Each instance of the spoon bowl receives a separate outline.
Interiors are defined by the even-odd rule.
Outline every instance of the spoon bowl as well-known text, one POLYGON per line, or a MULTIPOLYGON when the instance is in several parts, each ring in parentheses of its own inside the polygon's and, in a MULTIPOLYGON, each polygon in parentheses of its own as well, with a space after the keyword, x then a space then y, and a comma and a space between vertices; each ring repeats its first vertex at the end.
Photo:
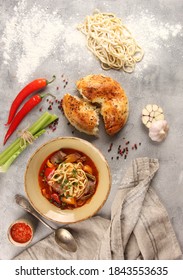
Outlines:
POLYGON ((73 237, 69 231, 63 228, 58 228, 60 229, 55 230, 55 239, 59 246, 60 246, 66 250, 68 251, 75 252, 77 250, 77 246, 75 240, 74 241, 73 237))
POLYGON ((55 240, 58 245, 65 250, 72 252, 76 252, 77 248, 77 245, 75 240, 71 233, 66 229, 62 228, 55 229, 48 224, 42 219, 40 217, 35 211, 30 204, 28 200, 24 197, 18 194, 16 196, 15 194, 15 199, 16 203, 26 211, 33 215, 35 217, 47 227, 54 231, 55 240))

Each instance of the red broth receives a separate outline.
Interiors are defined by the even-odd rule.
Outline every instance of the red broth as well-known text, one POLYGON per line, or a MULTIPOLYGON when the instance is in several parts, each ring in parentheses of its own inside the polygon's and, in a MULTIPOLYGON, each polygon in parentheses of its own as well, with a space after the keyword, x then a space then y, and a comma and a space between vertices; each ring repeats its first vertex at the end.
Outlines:
MULTIPOLYGON (((92 186, 92 195, 87 199, 82 199, 84 200, 79 199, 73 203, 68 203, 61 200, 64 200, 63 196, 58 193, 60 192, 55 191, 48 183, 46 178, 55 170, 52 169, 58 168, 56 167, 60 164, 55 164, 52 166, 51 160, 52 156, 56 154, 59 151, 56 151, 48 156, 43 162, 40 168, 38 177, 39 183, 41 190, 43 196, 56 206, 62 209, 72 209, 77 208, 82 206, 89 201, 95 192, 97 187, 98 181, 98 171, 93 161, 85 154, 84 153, 77 150, 68 148, 61 149, 61 151, 67 155, 70 155, 74 153, 77 153, 81 155, 83 165, 85 166, 89 166, 91 168, 92 172, 91 174, 95 177, 96 180, 94 186, 92 186)), ((69 199, 72 200, 72 198, 69 199)))

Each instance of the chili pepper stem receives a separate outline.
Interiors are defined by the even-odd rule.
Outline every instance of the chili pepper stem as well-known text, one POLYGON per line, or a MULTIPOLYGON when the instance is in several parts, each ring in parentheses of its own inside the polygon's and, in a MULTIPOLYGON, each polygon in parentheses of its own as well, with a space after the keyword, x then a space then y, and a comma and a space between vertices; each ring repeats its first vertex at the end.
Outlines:
POLYGON ((45 94, 40 94, 40 97, 43 98, 46 96, 50 96, 54 98, 55 99, 57 97, 50 93, 43 93, 45 94))
POLYGON ((55 74, 54 76, 53 74, 52 80, 48 81, 46 81, 46 83, 47 85, 53 82, 56 78, 55 74))

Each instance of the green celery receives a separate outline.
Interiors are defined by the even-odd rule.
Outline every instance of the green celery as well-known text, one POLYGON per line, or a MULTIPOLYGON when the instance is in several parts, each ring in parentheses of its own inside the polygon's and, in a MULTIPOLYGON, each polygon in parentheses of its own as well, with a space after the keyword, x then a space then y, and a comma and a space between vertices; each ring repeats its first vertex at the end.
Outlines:
MULTIPOLYGON (((27 144, 22 147, 18 147, 20 148, 14 153, 12 155, 4 164, 0 166, 0 172, 6 172, 15 159, 20 155, 22 151, 26 149, 26 147, 30 144, 26 143, 27 144)), ((38 132, 38 133, 34 135, 35 140, 36 139, 44 133, 45 133, 46 130, 44 129, 38 132)))
MULTIPOLYGON (((41 129, 45 128, 47 126, 58 118, 56 115, 51 115, 50 113, 46 112, 28 129, 34 136, 35 133, 41 129)), ((2 160, 7 156, 7 153, 16 147, 18 149, 20 145, 20 141, 21 141, 20 137, 19 137, 1 153, 0 154, 0 164, 2 164, 1 161, 2 160)))
MULTIPOLYGON (((21 147, 21 137, 19 137, 1 153, 0 154, 0 172, 6 172, 9 167, 12 163, 19 155, 29 144, 27 142, 26 145, 23 147, 21 147)), ((47 112, 46 112, 27 130, 31 132, 35 139, 37 138, 45 132, 45 130, 44 129, 50 124, 58 118, 55 114, 53 115, 47 112)))
MULTIPOLYGON (((14 149, 16 146, 17 150, 20 146, 20 142, 21 140, 19 136, 14 142, 13 140, 13 143, 8 146, 0 155, 0 165, 1 163, 2 165, 1 160, 5 158, 3 157, 6 157, 9 151, 11 152, 13 148, 14 149)), ((40 120, 41 122, 44 118, 45 120, 45 117, 49 116, 49 114, 50 113, 46 112, 28 129, 32 134, 33 134, 35 127, 39 126, 40 120)))

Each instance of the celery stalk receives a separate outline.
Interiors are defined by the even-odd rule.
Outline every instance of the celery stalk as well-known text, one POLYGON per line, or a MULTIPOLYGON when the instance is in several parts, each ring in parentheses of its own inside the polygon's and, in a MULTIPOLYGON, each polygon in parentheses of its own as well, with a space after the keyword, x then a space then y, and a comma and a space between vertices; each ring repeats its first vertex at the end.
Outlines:
MULTIPOLYGON (((24 148, 20 146, 21 142, 21 138, 19 137, 1 153, 0 154, 0 172, 6 172, 9 167, 12 163, 19 155, 29 144, 27 142, 24 148)), ((44 129, 50 124, 58 118, 55 114, 53 115, 48 112, 46 112, 27 130, 31 132, 35 139, 37 138, 45 132, 45 130, 44 129)))
MULTIPOLYGON (((27 144, 23 147, 19 147, 19 149, 10 156, 12 157, 8 157, 10 158, 2 165, 0 165, 0 172, 6 172, 15 159, 22 153, 22 151, 26 149, 26 147, 30 144, 26 143, 27 144)), ((34 135, 35 139, 36 139, 44 133, 45 133, 46 130, 44 129, 38 132, 38 133, 34 135)))
MULTIPOLYGON (((28 129, 32 134, 33 135, 38 131, 41 129, 45 128, 47 126, 58 118, 56 115, 51 115, 50 113, 46 112, 28 129)), ((0 154, 0 165, 2 164, 1 161, 5 157, 7 157, 7 153, 16 147, 18 149, 20 145, 20 141, 21 141, 20 137, 19 137, 1 153, 0 154)))
MULTIPOLYGON (((57 119, 58 117, 55 115, 51 115, 50 113, 46 112, 27 130, 31 132, 34 137, 35 132, 36 133, 40 130, 46 127, 51 123, 57 119)), ((0 165, 4 164, 9 157, 19 149, 21 141, 21 138, 19 137, 8 147, 0 154, 0 165)))
POLYGON ((5 157, 7 153, 12 150, 15 146, 20 145, 20 138, 18 138, 14 141, 13 142, 13 143, 6 148, 3 152, 1 152, 0 156, 0 160, 4 158, 4 155, 5 157))
MULTIPOLYGON (((4 159, 5 156, 6 158, 9 151, 11 152, 15 147, 18 149, 20 145, 20 142, 21 140, 19 136, 14 142, 13 140, 13 143, 8 146, 0 155, 0 165, 1 163, 2 165, 1 160, 4 159)), ((38 126, 39 129, 39 122, 41 122, 43 118, 44 120, 47 115, 49 116, 49 114, 50 113, 46 112, 30 127, 29 129, 30 132, 33 134, 32 131, 30 131, 30 129, 33 130, 34 130, 34 128, 38 126)))

